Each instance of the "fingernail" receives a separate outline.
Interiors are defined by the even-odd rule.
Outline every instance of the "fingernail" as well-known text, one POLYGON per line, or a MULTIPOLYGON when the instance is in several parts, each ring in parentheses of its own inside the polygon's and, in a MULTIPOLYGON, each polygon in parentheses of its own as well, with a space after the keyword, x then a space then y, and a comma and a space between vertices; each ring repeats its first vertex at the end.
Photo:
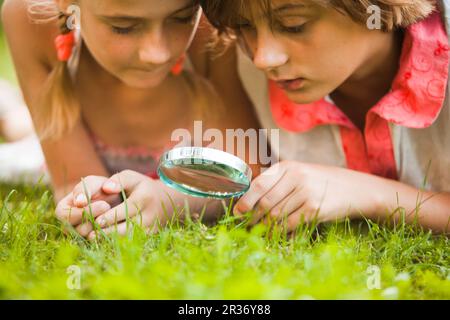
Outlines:
POLYGON ((86 205, 88 201, 87 200, 86 196, 84 194, 80 194, 77 196, 76 197, 75 201, 77 205, 86 205))
POLYGON ((102 228, 106 226, 107 222, 106 218, 104 217, 102 217, 97 220, 97 224, 102 228))
POLYGON ((117 188, 117 184, 113 181, 108 181, 104 184, 104 188, 111 190, 116 190, 117 188))

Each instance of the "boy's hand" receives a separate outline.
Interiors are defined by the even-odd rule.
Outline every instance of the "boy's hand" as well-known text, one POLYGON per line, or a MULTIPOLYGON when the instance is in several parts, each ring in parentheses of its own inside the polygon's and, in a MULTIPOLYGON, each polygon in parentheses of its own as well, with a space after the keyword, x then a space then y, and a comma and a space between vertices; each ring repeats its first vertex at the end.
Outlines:
POLYGON ((317 223, 341 219, 346 217, 369 216, 377 212, 383 196, 382 179, 371 175, 340 168, 306 164, 288 161, 277 164, 255 179, 249 190, 237 203, 234 209, 236 215, 255 210, 251 224, 255 224, 261 220, 266 222, 269 218, 286 226, 288 232, 293 232, 302 221, 307 223, 317 219, 317 223))

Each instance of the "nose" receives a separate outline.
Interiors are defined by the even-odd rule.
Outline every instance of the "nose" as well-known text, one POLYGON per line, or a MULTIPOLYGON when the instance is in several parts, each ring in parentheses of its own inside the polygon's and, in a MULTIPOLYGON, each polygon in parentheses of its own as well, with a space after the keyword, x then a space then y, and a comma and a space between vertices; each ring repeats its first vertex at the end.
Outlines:
POLYGON ((264 71, 275 69, 282 66, 288 62, 289 57, 284 49, 280 39, 276 37, 270 29, 261 30, 257 33, 256 38, 254 49, 253 61, 256 67, 264 71))
POLYGON ((157 65, 161 65, 167 63, 171 60, 171 54, 169 46, 163 31, 161 27, 155 27, 145 36, 141 44, 139 51, 139 57, 142 62, 149 64, 157 65))

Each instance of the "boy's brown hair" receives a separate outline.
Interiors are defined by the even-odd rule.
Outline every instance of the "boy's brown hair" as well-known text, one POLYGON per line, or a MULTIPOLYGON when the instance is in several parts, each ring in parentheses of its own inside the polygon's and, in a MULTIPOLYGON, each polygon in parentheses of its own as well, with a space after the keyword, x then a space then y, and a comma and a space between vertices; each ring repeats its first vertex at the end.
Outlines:
MULTIPOLYGON (((375 5, 381 9, 381 14, 382 30, 388 32, 398 28, 405 28, 429 16, 435 10, 436 4, 435 0, 305 0, 303 1, 330 8, 332 8, 347 15, 357 22, 365 24, 372 13, 368 12, 369 7, 375 5)), ((272 5, 270 0, 201 0, 202 7, 206 15, 210 21, 219 31, 222 34, 232 35, 234 32, 234 27, 239 20, 240 13, 245 12, 252 15, 256 12, 261 12, 272 18, 272 5)))

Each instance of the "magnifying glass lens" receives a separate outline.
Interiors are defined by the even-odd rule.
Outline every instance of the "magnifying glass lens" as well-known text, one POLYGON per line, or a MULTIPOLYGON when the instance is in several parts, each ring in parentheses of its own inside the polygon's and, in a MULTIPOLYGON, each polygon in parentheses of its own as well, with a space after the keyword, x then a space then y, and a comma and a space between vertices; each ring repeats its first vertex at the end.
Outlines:
POLYGON ((162 159, 159 168, 158 173, 162 181, 173 188, 190 195, 201 197, 222 199, 227 198, 238 197, 245 193, 249 188, 251 177, 248 172, 249 168, 245 165, 245 171, 238 164, 242 165, 241 160, 231 155, 225 157, 216 150, 203 148, 196 148, 197 153, 185 155, 180 154, 180 150, 174 150, 172 154, 166 154, 162 159))

